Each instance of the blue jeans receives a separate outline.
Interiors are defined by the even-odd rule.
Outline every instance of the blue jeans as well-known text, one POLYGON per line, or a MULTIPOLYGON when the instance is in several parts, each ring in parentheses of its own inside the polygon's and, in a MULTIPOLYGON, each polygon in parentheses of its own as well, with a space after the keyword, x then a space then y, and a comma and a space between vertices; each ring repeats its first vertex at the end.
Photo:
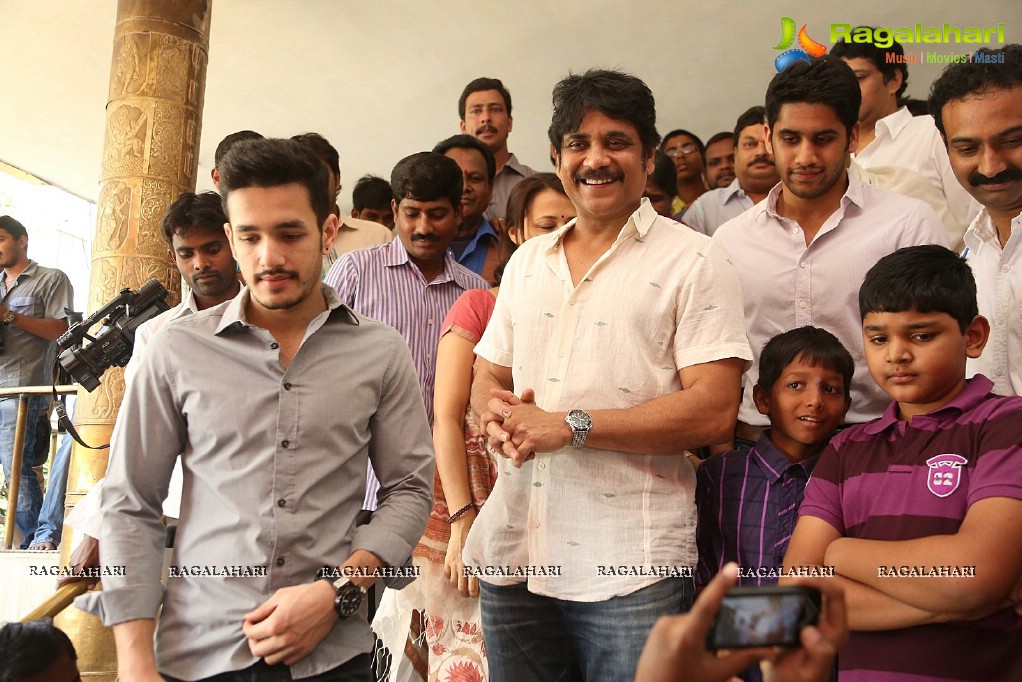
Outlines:
MULTIPOLYGON (((49 481, 38 519, 38 526, 31 543, 51 542, 59 546, 62 536, 62 530, 64 519, 67 482, 73 439, 69 433, 65 433, 62 438, 55 454, 49 473, 49 481)), ((75 396, 68 396, 68 417, 73 420, 75 396)))
POLYGON ((528 591, 526 584, 495 586, 480 582, 483 631, 489 665, 490 682, 562 682, 588 680, 633 680, 639 657, 655 621, 661 616, 686 612, 691 606, 694 594, 693 579, 676 577, 665 579, 630 594, 597 602, 577 602, 536 595, 528 591))
MULTIPOLYGON (((20 549, 26 549, 31 543, 37 526, 43 495, 41 487, 33 469, 36 426, 40 413, 48 402, 48 396, 29 396, 28 401, 28 416, 26 424, 21 474, 17 504, 16 524, 19 531, 25 537, 20 549)), ((14 442, 19 400, 14 398, 0 400, 0 461, 9 486, 12 479, 13 446, 14 442)))

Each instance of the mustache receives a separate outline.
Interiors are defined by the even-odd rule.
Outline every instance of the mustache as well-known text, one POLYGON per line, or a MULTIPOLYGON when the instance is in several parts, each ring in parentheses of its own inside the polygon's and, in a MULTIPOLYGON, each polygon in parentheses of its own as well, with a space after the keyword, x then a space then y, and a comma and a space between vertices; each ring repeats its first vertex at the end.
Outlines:
POLYGON ((497 129, 493 126, 488 125, 484 125, 476 129, 475 134, 477 136, 483 133, 498 133, 497 129))
POLYGON ((968 180, 971 186, 976 187, 983 185, 996 184, 1022 180, 1022 169, 1012 167, 1005 170, 992 177, 986 176, 975 171, 969 175, 968 180))
POLYGON ((258 272, 253 276, 256 280, 268 277, 273 277, 282 275, 290 277, 297 277, 298 273, 294 271, 284 269, 284 268, 277 267, 269 270, 258 272))
POLYGON ((624 177, 622 173, 613 171, 606 169, 591 169, 575 175, 575 181, 584 181, 588 180, 595 181, 606 181, 623 180, 624 177))
POLYGON ((439 236, 435 234, 429 233, 431 234, 413 233, 410 238, 412 242, 422 241, 431 242, 436 242, 440 240, 439 236))
POLYGON ((765 155, 760 155, 751 159, 747 166, 751 166, 759 163, 763 163, 771 165, 775 165, 775 161, 771 156, 765 155))

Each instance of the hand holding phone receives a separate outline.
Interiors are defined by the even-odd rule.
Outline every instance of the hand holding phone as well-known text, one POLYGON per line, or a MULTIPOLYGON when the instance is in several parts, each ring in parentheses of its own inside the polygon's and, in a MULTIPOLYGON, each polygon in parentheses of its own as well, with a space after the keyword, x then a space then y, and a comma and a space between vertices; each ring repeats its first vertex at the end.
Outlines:
POLYGON ((819 620, 821 597, 819 589, 806 586, 762 586, 731 589, 724 598, 713 625, 708 633, 707 648, 711 650, 756 647, 797 647, 801 645, 800 634, 803 627, 816 624, 819 620))

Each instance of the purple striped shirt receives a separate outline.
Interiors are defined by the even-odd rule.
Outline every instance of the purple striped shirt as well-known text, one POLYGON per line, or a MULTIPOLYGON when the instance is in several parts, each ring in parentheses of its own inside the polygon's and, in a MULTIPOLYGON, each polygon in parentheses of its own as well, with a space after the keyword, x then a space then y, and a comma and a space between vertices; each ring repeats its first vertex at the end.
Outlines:
POLYGON ((697 476, 696 501, 698 510, 697 531, 698 560, 695 580, 697 585, 704 585, 729 561, 736 561, 742 569, 740 585, 757 585, 775 584, 798 514, 806 484, 819 456, 795 463, 773 446, 766 432, 762 435, 754 448, 748 451, 731 451, 710 457, 700 466, 697 476))
MULTIPOLYGON (((489 283, 456 262, 449 253, 445 256, 444 272, 428 283, 418 267, 411 262, 400 238, 389 243, 377 245, 344 254, 332 267, 324 279, 325 283, 335 288, 342 300, 355 311, 388 324, 399 332, 409 347, 418 375, 420 388, 430 425, 433 421, 433 397, 435 378, 435 361, 441 325, 449 309, 464 291, 471 289, 489 289, 489 283)), ((364 510, 375 510, 379 484, 370 466, 364 510)))
MULTIPOLYGON (((800 514, 820 518, 848 537, 892 541, 956 533, 972 503, 995 496, 1022 500, 1022 398, 991 395, 992 381, 977 374, 961 393, 943 407, 912 419, 910 424, 897 418, 897 405, 893 402, 879 419, 841 431, 823 453, 806 491, 800 514)), ((1022 680, 1022 618, 1009 607, 980 620, 929 625, 891 631, 853 632, 838 661, 842 680, 895 680, 910 675, 912 680, 1022 680)))

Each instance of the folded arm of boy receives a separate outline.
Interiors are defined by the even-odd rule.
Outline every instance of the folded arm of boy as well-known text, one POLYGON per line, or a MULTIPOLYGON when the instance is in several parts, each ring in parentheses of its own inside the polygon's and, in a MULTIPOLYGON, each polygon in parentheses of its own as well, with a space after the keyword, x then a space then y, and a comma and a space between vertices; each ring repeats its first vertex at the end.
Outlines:
POLYGON ((923 610, 953 609, 962 612, 989 612, 1008 605, 1006 599, 1022 575, 1022 501, 1003 497, 981 499, 970 506, 957 533, 900 541, 879 541, 841 537, 828 544, 823 562, 834 566, 837 573, 871 587, 893 598, 923 610), (881 573, 880 567, 903 567, 939 570, 943 567, 964 569, 974 568, 974 574, 957 577, 893 577, 881 573))
MULTIPOLYGON (((944 609, 925 609, 914 606, 845 574, 842 566, 835 566, 834 579, 844 588, 848 611, 849 629, 858 631, 899 629, 939 622, 968 619, 969 615, 948 612, 944 609)), ((824 520, 811 516, 804 516, 799 519, 784 558, 785 571, 792 567, 828 566, 833 565, 829 560, 828 548, 837 541, 843 539, 840 532, 824 520)), ((790 584, 796 581, 792 578, 782 578, 779 584, 790 584)), ((876 573, 878 568, 874 565, 872 571, 876 573)))

